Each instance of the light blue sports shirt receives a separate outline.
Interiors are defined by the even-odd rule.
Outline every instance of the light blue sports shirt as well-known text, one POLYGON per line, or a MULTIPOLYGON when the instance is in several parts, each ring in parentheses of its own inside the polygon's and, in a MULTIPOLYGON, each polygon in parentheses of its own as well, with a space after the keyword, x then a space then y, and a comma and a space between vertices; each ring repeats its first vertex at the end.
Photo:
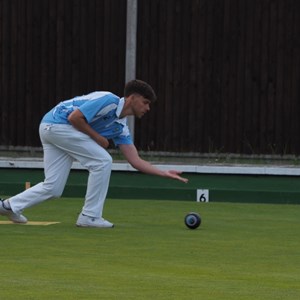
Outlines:
POLYGON ((97 91, 86 95, 80 96, 61 102, 46 114, 41 121, 42 123, 57 124, 70 124, 68 117, 74 110, 79 109, 85 117, 88 124, 102 136, 108 139, 112 139, 115 145, 124 144, 133 144, 127 124, 127 119, 125 118, 120 119, 119 117, 123 108, 125 100, 109 92, 101 92, 97 91))

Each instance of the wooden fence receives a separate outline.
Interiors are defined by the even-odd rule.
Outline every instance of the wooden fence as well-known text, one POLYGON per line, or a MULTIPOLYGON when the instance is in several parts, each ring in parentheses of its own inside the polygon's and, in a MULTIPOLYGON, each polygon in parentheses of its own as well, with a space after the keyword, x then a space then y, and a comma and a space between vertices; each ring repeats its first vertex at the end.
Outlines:
POLYGON ((155 1, 139 0, 138 74, 154 84, 158 92, 160 102, 150 115, 137 128, 138 143, 145 149, 152 149, 203 152, 221 152, 259 154, 263 153, 276 154, 300 154, 300 75, 300 2, 291 0, 196 0, 192 1, 178 0, 155 1))
MULTIPOLYGON (((150 113, 136 123, 135 137, 137 147, 142 150, 195 152, 200 153, 217 152, 249 154, 300 154, 300 1, 293 0, 138 0, 137 65, 137 77, 147 81, 156 89, 159 98, 150 113)), ((126 0, 0 0, 0 65, 1 69, 0 112, 1 121, 0 144, 7 145, 39 146, 37 128, 41 115, 59 100, 96 89, 111 90, 121 96, 125 74, 125 48, 126 0)))
POLYGON ((0 108, 0 145, 29 146, 40 146, 38 134, 38 127, 41 117, 59 101, 96 90, 109 90, 119 94, 123 92, 125 74, 126 4, 126 0, 94 0, 0 0, 0 67, 1 71, 0 108))

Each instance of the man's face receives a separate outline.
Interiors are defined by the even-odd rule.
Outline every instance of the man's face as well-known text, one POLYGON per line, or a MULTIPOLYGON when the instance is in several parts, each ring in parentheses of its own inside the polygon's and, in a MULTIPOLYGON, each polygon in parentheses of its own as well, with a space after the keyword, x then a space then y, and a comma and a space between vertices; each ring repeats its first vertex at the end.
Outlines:
POLYGON ((147 99, 140 95, 136 94, 133 95, 132 104, 132 108, 134 115, 138 118, 140 118, 146 113, 150 110, 150 100, 147 99))

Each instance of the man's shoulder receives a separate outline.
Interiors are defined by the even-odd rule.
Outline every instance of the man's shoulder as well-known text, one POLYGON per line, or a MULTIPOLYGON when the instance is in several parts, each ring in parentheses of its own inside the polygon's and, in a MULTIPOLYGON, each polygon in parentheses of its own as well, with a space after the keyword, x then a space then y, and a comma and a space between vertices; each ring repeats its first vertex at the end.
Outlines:
POLYGON ((78 101, 79 99, 94 100, 102 99, 109 100, 113 102, 117 102, 121 99, 119 97, 114 94, 110 92, 104 91, 97 91, 89 93, 89 94, 78 97, 77 96, 78 101))

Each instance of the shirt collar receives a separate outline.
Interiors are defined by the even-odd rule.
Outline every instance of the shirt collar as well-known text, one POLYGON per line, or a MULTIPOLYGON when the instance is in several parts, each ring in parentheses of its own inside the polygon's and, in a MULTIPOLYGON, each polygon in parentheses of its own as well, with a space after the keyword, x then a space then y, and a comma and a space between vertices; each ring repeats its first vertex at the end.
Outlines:
POLYGON ((116 112, 117 117, 119 118, 125 103, 125 101, 124 97, 122 97, 119 102, 116 112))

